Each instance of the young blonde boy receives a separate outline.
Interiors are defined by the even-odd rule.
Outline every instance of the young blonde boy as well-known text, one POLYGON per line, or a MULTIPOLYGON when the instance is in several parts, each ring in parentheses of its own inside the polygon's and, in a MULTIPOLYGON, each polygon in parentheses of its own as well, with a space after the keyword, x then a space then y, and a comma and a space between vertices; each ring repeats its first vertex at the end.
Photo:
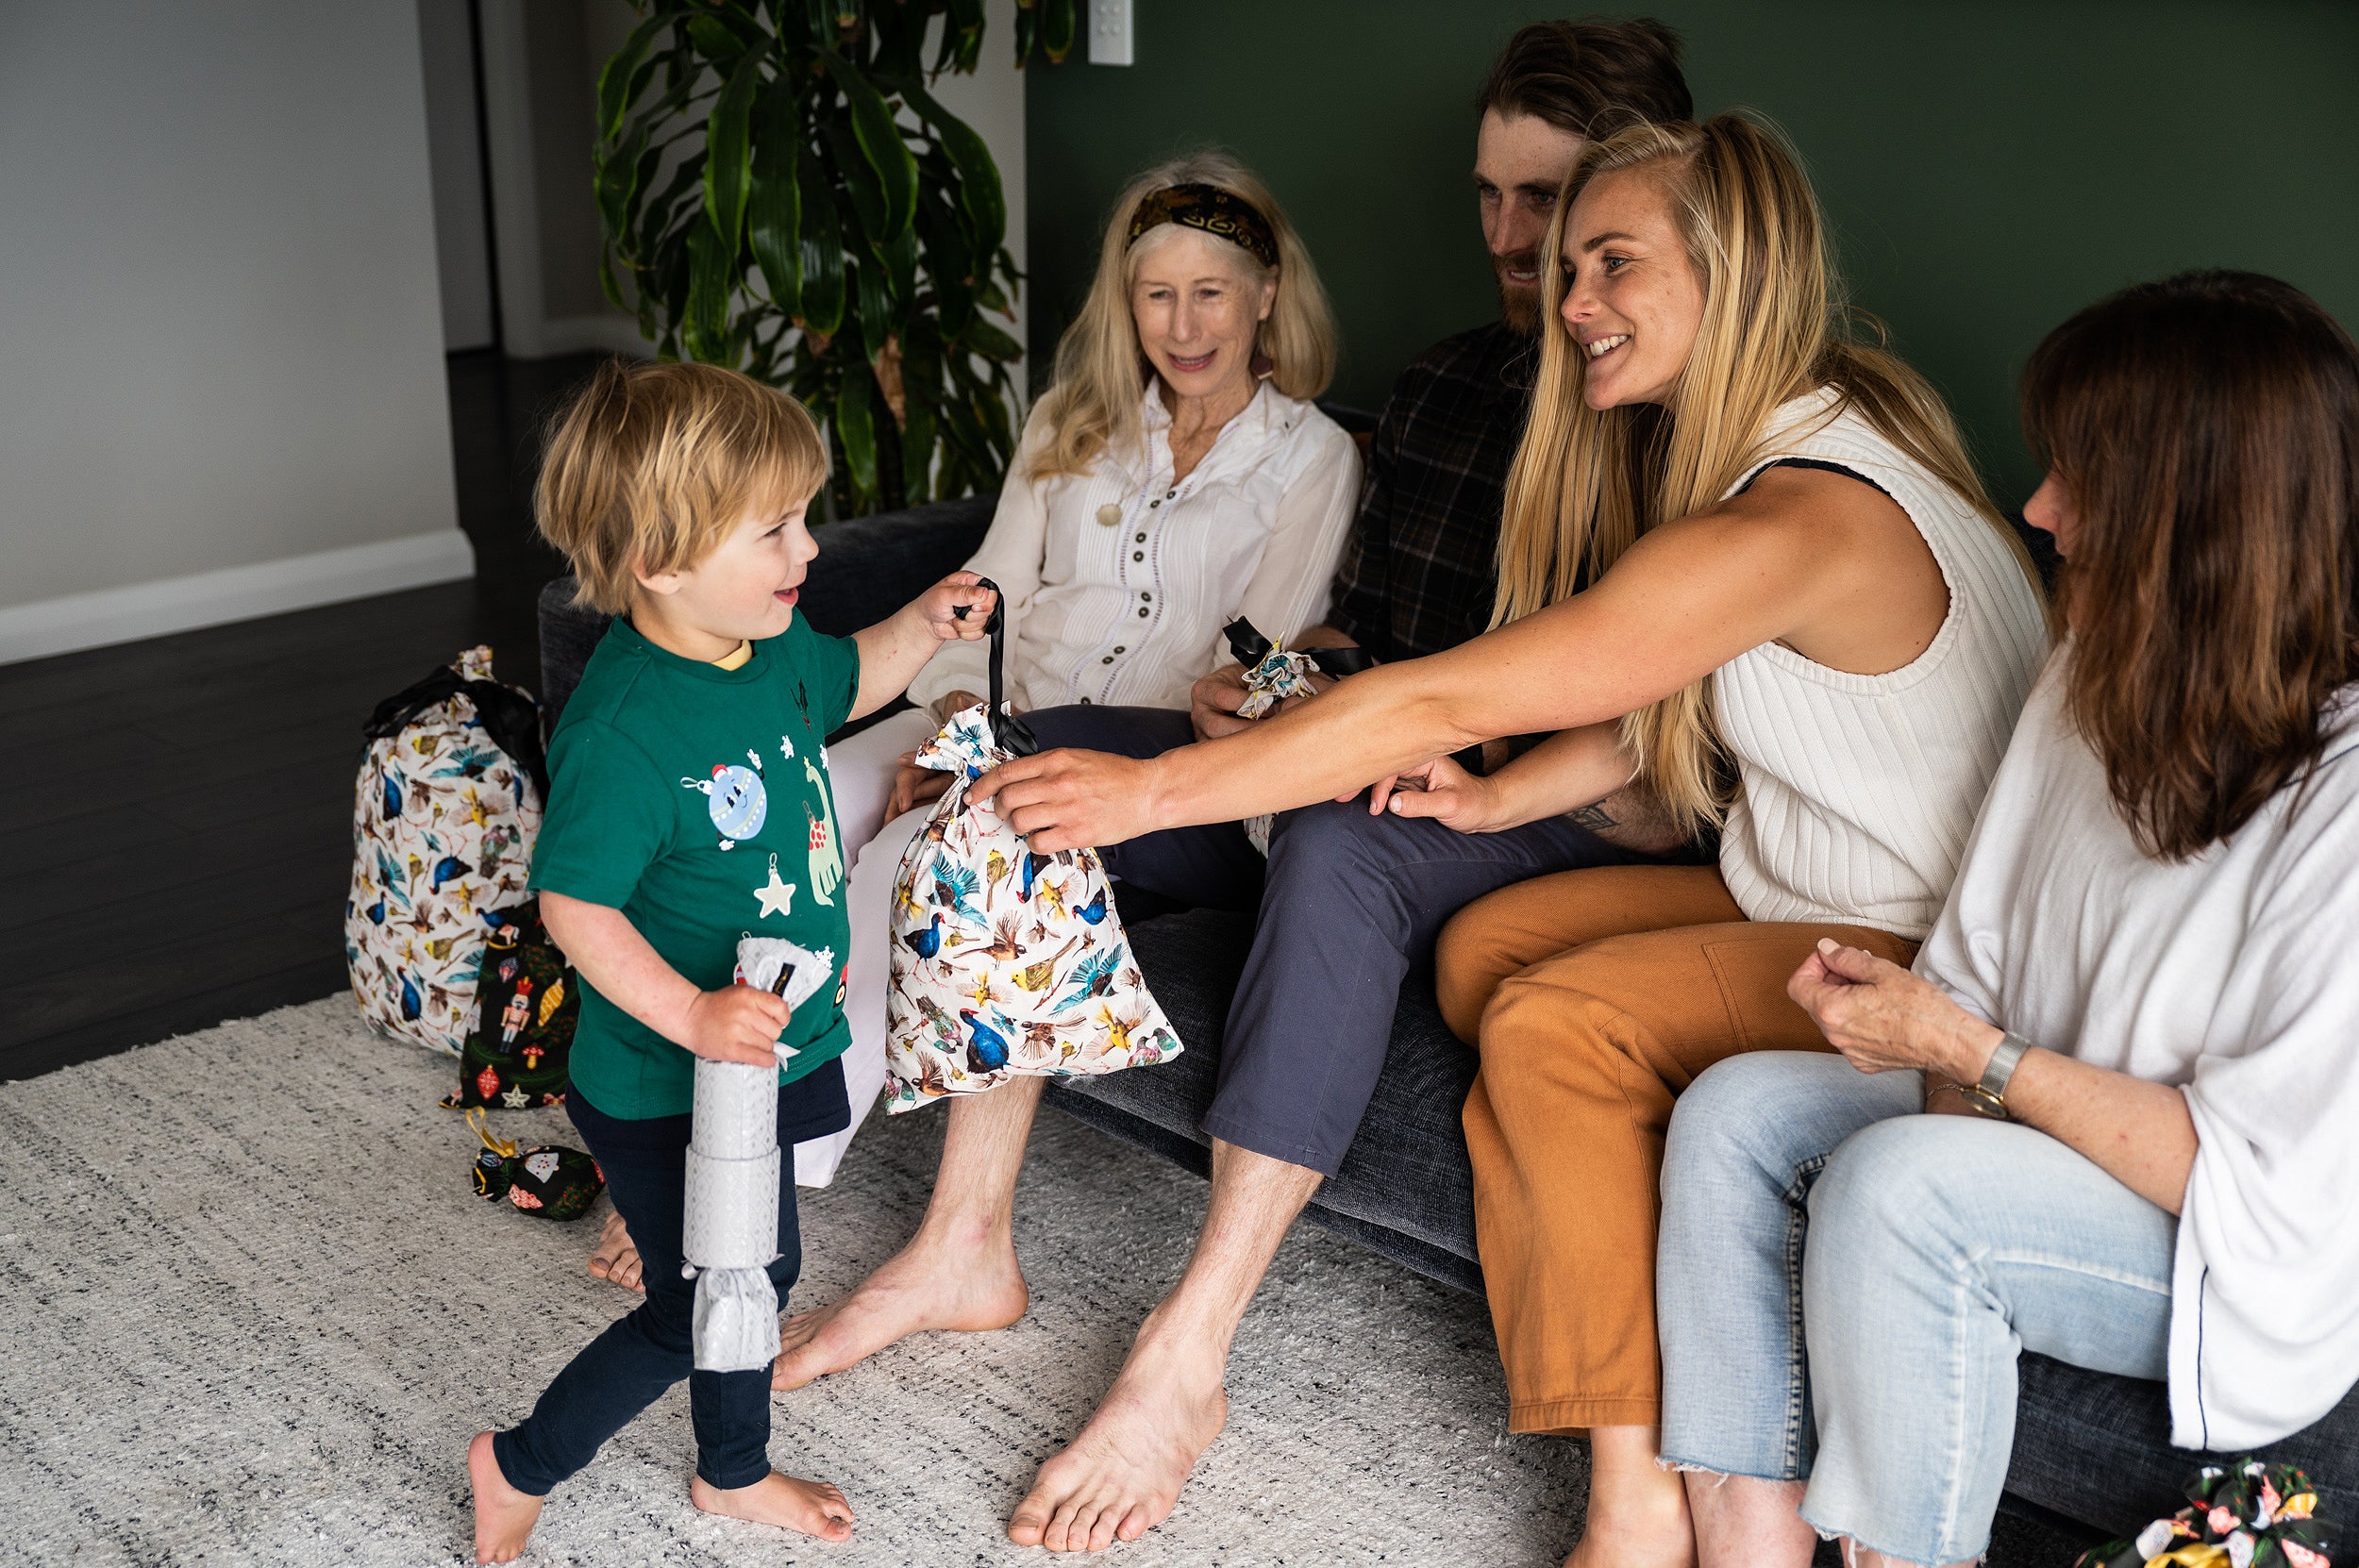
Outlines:
MULTIPOLYGON (((815 544, 804 514, 826 476, 825 447, 801 404, 745 377, 712 366, 610 363, 560 418, 537 494, 540 530, 570 559, 586 600, 615 614, 550 741, 551 791, 530 876, 547 927, 584 980, 567 1106, 644 1260, 645 1301, 573 1358, 518 1426, 477 1435, 469 1448, 477 1562, 510 1561, 521 1553, 549 1490, 588 1463, 605 1439, 685 1376, 699 1457, 689 1496, 696 1508, 835 1541, 849 1537, 853 1514, 837 1487, 775 1473, 768 1462, 770 1374, 694 1371, 691 1344, 694 1286, 679 1276, 694 1058, 767 1064, 781 1042, 795 1052, 780 1075, 778 1136, 781 1148, 847 1126, 841 976, 792 1013, 778 996, 730 984, 740 933, 782 937, 844 962, 849 940, 824 738, 895 697, 945 640, 980 637, 993 597, 971 573, 955 573, 891 618, 845 640, 818 635, 795 610, 815 544)), ((782 1305, 801 1261, 791 1162, 782 1164, 776 1283, 782 1305)))

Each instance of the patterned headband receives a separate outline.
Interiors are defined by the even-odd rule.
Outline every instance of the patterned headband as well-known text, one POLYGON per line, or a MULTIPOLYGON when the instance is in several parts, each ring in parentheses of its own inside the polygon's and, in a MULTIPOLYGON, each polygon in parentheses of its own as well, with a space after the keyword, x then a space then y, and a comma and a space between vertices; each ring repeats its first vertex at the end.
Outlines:
POLYGON ((1280 260, 1274 234, 1264 216, 1249 203, 1227 190, 1205 183, 1184 183, 1154 192, 1141 201, 1130 224, 1126 243, 1134 243, 1149 229, 1167 223, 1192 227, 1235 243, 1252 255, 1264 267, 1275 268, 1280 260))

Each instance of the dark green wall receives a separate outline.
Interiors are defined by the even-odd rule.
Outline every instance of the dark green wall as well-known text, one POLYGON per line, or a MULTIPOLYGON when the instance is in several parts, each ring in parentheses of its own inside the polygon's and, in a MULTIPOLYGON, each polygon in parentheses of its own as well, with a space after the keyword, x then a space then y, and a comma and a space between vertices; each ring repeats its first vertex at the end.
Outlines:
MULTIPOLYGON (((2242 266, 2285 276, 2359 327, 2359 4, 2334 3, 1950 4, 1663 0, 1652 11, 1683 31, 1699 113, 1749 105, 1782 124, 1810 163, 1857 301, 1891 325, 1898 348, 1940 385, 1972 435, 2001 499, 2019 500, 2035 479, 2015 429, 2013 378, 2032 345, 2075 309, 2125 283, 2197 265, 2242 266)), ((1347 343, 1335 396, 1373 409, 1404 362, 1430 341, 1485 319, 1494 310, 1470 189, 1473 95, 1496 49, 1521 22, 1580 10, 1500 0, 1136 0, 1137 67, 1040 66, 1027 89, 1033 348, 1041 365, 1085 289, 1107 204, 1127 175, 1156 158, 1209 142, 1229 146, 1268 178, 1303 233, 1335 299, 1347 343)))

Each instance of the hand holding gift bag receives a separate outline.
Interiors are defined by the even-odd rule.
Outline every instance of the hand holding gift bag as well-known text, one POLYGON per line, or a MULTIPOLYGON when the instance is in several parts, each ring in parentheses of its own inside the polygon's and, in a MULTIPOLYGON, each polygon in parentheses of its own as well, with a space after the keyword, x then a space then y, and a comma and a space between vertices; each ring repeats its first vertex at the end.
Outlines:
POLYGON ((968 805, 966 790, 982 773, 1034 747, 1029 729, 1006 711, 1002 698, 1003 615, 995 607, 991 617, 991 701, 961 710, 916 755, 916 765, 953 774, 953 780, 904 856, 896 874, 887 1022, 888 1110, 896 1114, 945 1094, 981 1093, 1012 1076, 1098 1075, 1177 1057, 1183 1049, 1132 959, 1103 862, 1090 848, 1040 855, 987 804, 968 805))

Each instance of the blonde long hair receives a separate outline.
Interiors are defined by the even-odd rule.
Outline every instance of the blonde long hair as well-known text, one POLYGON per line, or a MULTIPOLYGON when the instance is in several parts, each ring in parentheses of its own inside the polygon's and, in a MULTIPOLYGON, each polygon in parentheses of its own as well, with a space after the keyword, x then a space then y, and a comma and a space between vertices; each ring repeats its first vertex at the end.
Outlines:
MULTIPOLYGON (((1566 180, 1546 247, 1543 343, 1530 422, 1505 488, 1494 626, 1563 600, 1613 566, 1645 530, 1714 506, 1766 450, 1772 414, 1782 405, 1821 387, 1834 391, 1825 420, 1849 409, 1968 503, 2009 544, 2037 592, 2030 556, 1990 503, 1949 411, 1929 383, 1888 352, 1837 335, 1840 304, 1815 198, 1799 161, 1771 127, 1742 115, 1723 114, 1702 124, 1639 125, 1588 146, 1566 180), (1578 195, 1598 175, 1642 168, 1662 183, 1706 299, 1694 345, 1666 409, 1648 405, 1592 410, 1582 399, 1585 361, 1558 318, 1566 287, 1561 261, 1565 224, 1578 195)), ((1623 719, 1624 742, 1639 760, 1639 777, 1689 829, 1719 821, 1726 809, 1725 767, 1711 713, 1710 676, 1623 719)))
MULTIPOLYGON (((1129 229, 1142 199, 1173 185, 1198 183, 1221 188, 1251 204, 1266 220, 1278 246, 1277 288, 1271 310, 1258 331, 1255 347, 1271 364, 1269 378, 1279 391, 1296 398, 1314 398, 1330 386, 1336 362, 1337 335, 1330 304, 1307 251, 1267 187, 1228 154, 1207 150, 1147 169, 1126 186, 1113 206, 1091 290, 1079 315, 1058 343, 1052 386, 1043 399, 1043 414, 1053 429, 1053 438, 1025 461, 1026 478, 1084 474, 1105 451, 1129 452, 1141 441, 1140 394, 1147 364, 1137 337, 1130 302, 1136 259, 1154 231, 1131 244, 1129 229)), ((1240 245, 1207 235, 1231 255, 1250 286, 1259 287, 1270 272, 1240 245)))

